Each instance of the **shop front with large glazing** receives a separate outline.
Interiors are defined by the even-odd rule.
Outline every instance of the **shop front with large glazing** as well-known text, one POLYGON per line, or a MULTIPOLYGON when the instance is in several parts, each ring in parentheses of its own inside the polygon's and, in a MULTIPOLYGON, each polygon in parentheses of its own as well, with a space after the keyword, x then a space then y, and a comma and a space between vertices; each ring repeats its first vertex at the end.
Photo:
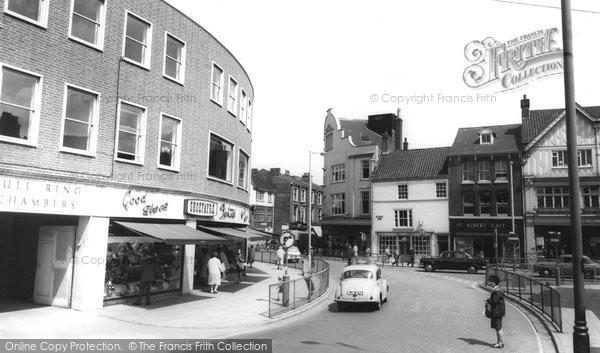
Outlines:
POLYGON ((460 219, 450 219, 450 245, 453 250, 462 250, 474 256, 488 258, 521 257, 523 252, 522 246, 524 237, 523 234, 523 224, 522 219, 515 219, 514 223, 515 235, 518 240, 513 240, 512 231, 513 227, 511 219, 490 219, 462 218, 460 219))
MULTIPOLYGON (((151 285, 152 295, 173 293, 190 294, 193 289, 196 246, 215 246, 224 242, 223 238, 195 228, 197 221, 185 210, 186 200, 194 198, 186 195, 172 194, 150 188, 100 186, 88 180, 68 180, 60 181, 8 176, 0 176, 0 274, 9 285, 0 287, 0 302, 29 302, 85 310, 99 309, 106 304, 132 299, 138 295, 142 263, 148 260, 155 264, 155 277, 151 285)), ((247 210, 248 206, 239 205, 240 213, 247 210)), ((211 200, 218 206, 221 201, 211 200)), ((213 216, 212 221, 219 223, 213 216)))

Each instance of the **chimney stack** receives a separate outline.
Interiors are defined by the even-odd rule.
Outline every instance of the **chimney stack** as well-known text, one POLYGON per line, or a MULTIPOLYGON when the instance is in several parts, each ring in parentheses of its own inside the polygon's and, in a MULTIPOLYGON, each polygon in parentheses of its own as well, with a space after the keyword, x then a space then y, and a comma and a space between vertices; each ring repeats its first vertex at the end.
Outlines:
POLYGON ((382 153, 389 153, 389 136, 386 131, 385 133, 382 135, 382 153))
POLYGON ((403 122, 400 116, 401 111, 399 107, 397 110, 397 116, 394 120, 394 136, 395 150, 401 150, 402 134, 402 126, 403 122))
POLYGON ((403 150, 408 150, 409 143, 407 142, 407 138, 404 138, 403 146, 403 150))
POLYGON ((285 170, 285 175, 287 176, 291 175, 290 174, 289 170, 285 170))
POLYGON ((270 174, 274 175, 275 176, 279 176, 281 172, 281 169, 279 168, 271 168, 270 170, 270 174))
POLYGON ((521 100, 522 120, 526 120, 529 119, 530 115, 530 100, 526 97, 528 96, 524 95, 522 100, 521 100))
POLYGON ((309 183, 310 179, 310 174, 308 173, 304 173, 302 176, 302 181, 307 182, 305 183, 309 183))

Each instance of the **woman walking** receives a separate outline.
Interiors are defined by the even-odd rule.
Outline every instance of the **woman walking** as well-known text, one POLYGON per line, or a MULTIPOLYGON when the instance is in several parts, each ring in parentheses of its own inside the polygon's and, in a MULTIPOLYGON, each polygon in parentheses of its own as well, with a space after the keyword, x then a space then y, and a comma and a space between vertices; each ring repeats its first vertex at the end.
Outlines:
POLYGON ((224 270, 224 267, 221 261, 218 257, 218 253, 213 251, 211 258, 208 262, 208 269, 207 267, 208 275, 208 285, 211 286, 211 293, 215 294, 218 293, 218 287, 221 283, 221 274, 224 270))

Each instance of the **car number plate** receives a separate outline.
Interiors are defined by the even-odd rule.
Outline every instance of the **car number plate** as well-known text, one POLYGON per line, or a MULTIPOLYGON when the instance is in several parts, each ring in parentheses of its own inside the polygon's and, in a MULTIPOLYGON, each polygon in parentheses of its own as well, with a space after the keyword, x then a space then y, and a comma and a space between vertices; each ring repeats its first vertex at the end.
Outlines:
POLYGON ((347 291, 347 295, 352 295, 354 296, 359 295, 363 295, 363 292, 361 291, 347 291))

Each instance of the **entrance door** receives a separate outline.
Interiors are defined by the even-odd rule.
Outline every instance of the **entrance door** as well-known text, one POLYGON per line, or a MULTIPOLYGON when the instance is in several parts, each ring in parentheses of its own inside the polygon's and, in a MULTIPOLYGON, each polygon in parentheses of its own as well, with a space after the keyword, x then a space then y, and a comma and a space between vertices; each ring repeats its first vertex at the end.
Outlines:
POLYGON ((70 307, 72 276, 72 261, 73 247, 76 231, 75 226, 46 226, 40 228, 38 247, 38 259, 34 292, 34 302, 42 304, 64 307, 70 307))

